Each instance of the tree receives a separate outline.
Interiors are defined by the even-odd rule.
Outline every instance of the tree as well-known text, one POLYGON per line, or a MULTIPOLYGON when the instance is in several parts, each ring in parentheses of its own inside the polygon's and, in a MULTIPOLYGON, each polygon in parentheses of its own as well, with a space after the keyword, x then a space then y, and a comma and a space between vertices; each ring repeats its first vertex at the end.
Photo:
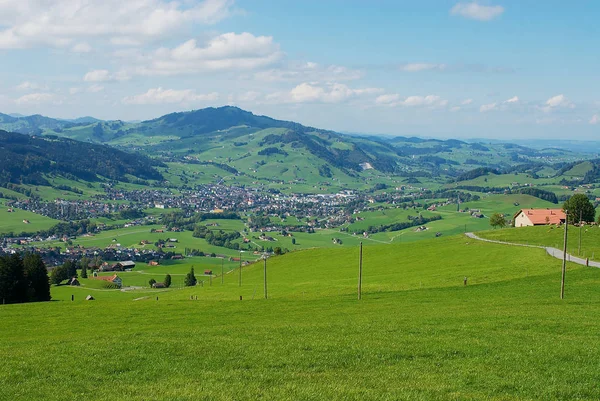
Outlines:
POLYGON ((58 266, 53 269, 50 274, 50 282, 55 285, 60 285, 61 282, 68 279, 69 277, 67 270, 67 269, 64 264, 63 266, 58 266))
POLYGON ((563 204, 563 210, 567 210, 569 215, 569 219, 568 220, 572 223, 577 223, 581 220, 583 222, 595 222, 595 210, 593 205, 585 194, 575 194, 568 200, 563 204))
POLYGON ((190 271, 186 276, 184 281, 184 285, 187 286, 195 286, 197 282, 197 280, 194 273, 194 268, 192 267, 190 271))
POLYGON ((281 248, 279 247, 275 247, 273 251, 275 255, 282 255, 283 252, 281 248))
POLYGON ((494 213, 490 218, 490 225, 495 228, 503 228, 505 227, 507 223, 505 218, 503 214, 499 213, 494 213))
POLYGON ((73 261, 69 260, 68 260, 64 262, 63 267, 65 268, 66 272, 67 278, 76 277, 77 277, 77 266, 73 261))
POLYGON ((165 277, 164 282, 163 282, 166 288, 169 288, 171 284, 172 279, 170 274, 167 274, 165 277))
POLYGON ((26 254, 23 260, 24 271, 28 286, 27 296, 28 301, 35 302, 49 301, 51 299, 49 278, 46 267, 40 255, 36 254, 26 254))
POLYGON ((156 282, 157 281, 153 278, 149 280, 149 285, 152 289, 153 286, 156 282))
POLYGON ((90 258, 84 256, 79 262, 79 265, 81 269, 81 276, 82 278, 86 278, 88 277, 87 272, 88 267, 91 262, 92 262, 90 258))
POLYGON ((18 254, 13 254, 15 255, 0 257, 0 302, 7 303, 18 303, 27 301, 27 281, 24 274, 23 262, 18 254))
POLYGON ((293 237, 291 243, 292 241, 292 245, 295 245, 296 243, 296 239, 294 238, 293 237))

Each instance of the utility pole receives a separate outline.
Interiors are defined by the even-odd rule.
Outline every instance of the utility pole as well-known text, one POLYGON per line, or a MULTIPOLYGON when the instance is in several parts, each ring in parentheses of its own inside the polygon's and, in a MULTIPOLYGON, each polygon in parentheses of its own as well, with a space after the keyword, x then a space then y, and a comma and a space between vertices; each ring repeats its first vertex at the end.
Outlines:
POLYGON ((242 263, 241 250, 239 253, 239 287, 241 287, 242 283, 242 263))
POLYGON ((363 255, 363 244, 361 240, 360 244, 359 263, 359 268, 358 289, 358 300, 361 300, 362 296, 362 271, 363 265, 362 267, 363 255))
POLYGON ((561 286, 561 293, 560 298, 564 300, 564 289, 565 283, 566 267, 567 249, 568 217, 568 210, 565 210, 565 231, 564 236, 563 259, 562 269, 561 286))
POLYGON ((267 259, 266 255, 263 255, 264 265, 264 298, 267 299, 268 299, 267 288, 267 259))
POLYGON ((581 255, 581 251, 582 233, 582 209, 580 212, 579 229, 579 241, 578 254, 579 256, 581 255))

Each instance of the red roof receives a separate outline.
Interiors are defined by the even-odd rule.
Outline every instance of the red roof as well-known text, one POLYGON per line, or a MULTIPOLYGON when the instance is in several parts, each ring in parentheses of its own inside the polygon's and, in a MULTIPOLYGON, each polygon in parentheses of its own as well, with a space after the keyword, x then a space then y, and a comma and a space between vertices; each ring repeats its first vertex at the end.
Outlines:
POLYGON ((560 224, 564 222, 566 218, 565 212, 561 209, 522 209, 519 213, 524 213, 531 222, 535 225, 556 224, 560 224))
POLYGON ((114 279, 118 277, 116 274, 112 276, 97 276, 96 279, 107 281, 114 281, 114 279))

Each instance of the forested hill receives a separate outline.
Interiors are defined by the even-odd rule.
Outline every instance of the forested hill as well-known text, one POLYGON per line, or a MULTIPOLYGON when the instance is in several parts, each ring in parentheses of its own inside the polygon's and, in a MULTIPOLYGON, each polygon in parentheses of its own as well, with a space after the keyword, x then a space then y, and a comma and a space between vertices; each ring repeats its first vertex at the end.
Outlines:
POLYGON ((20 183, 42 185, 49 185, 44 174, 52 174, 89 181, 98 181, 100 176, 111 179, 124 181, 128 180, 128 175, 147 180, 162 180, 162 176, 155 168, 159 163, 144 156, 124 152, 108 146, 86 143, 52 136, 38 137, 0 131, 0 186, 9 183, 20 183))

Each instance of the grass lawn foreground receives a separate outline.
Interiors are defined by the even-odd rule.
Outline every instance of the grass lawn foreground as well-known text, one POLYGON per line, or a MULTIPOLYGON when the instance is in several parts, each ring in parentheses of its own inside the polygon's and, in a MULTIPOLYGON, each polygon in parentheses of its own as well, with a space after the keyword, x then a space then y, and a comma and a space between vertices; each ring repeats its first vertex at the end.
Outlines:
POLYGON ((226 275, 225 284, 168 291, 96 292, 97 301, 70 300, 68 287, 53 288, 53 297, 64 301, 0 306, 0 352, 3 356, 0 383, 2 400, 274 400, 534 400, 592 400, 600 398, 598 359, 600 352, 600 292, 600 271, 569 264, 566 300, 559 301, 560 261, 549 257, 541 250, 476 242, 460 236, 403 244, 365 246, 363 301, 356 301, 357 249, 305 250, 268 260, 270 299, 262 300, 262 262, 244 268, 242 288, 235 273, 226 275), (469 276, 469 286, 461 283, 464 275, 469 276))

